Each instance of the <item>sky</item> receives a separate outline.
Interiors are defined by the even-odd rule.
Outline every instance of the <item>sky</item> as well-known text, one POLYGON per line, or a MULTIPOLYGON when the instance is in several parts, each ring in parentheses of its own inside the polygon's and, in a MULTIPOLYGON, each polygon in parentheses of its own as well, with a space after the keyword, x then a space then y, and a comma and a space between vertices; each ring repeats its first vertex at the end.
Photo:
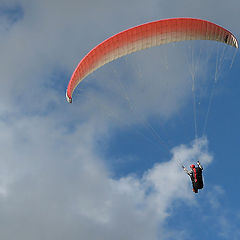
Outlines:
POLYGON ((240 1, 234 0, 225 1, 213 0, 192 1, 188 0, 129 0, 78 0, 0 0, 0 71, 1 75, 0 130, 0 226, 1 238, 7 240, 98 239, 152 240, 197 239, 236 240, 240 238, 239 223, 240 219, 238 162, 240 151, 238 144, 240 135, 239 92, 240 54, 234 49, 217 42, 199 41, 171 44, 141 51, 117 60, 104 66, 90 75, 79 85, 74 93, 72 105, 66 102, 65 92, 72 73, 81 59, 95 46, 107 38, 130 27, 155 20, 176 17, 191 17, 209 20, 226 28, 240 39, 239 20, 240 1), (205 187, 196 194, 192 192, 190 178, 182 171, 181 164, 187 167, 198 160, 202 161, 205 187), (192 75, 196 78, 193 89, 192 75))

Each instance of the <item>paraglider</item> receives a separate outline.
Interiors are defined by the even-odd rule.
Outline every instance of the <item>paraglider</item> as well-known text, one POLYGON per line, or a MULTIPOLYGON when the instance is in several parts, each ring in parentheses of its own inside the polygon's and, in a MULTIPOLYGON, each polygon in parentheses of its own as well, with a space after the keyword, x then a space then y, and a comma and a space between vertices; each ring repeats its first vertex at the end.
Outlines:
MULTIPOLYGON (((237 48, 239 47, 236 37, 228 30, 216 24, 205 20, 192 18, 174 18, 172 19, 165 19, 147 23, 127 29, 107 39, 95 47, 84 56, 74 71, 68 84, 66 94, 66 98, 69 103, 72 103, 72 96, 75 89, 80 82, 90 74, 107 63, 126 55, 148 48, 174 42, 193 40, 203 40, 216 41, 237 48)), ((198 190, 203 188, 202 167, 198 160, 197 167, 191 164, 191 170, 189 171, 183 166, 184 171, 190 176, 193 187, 193 192, 198 193, 198 190)), ((196 125, 196 120, 195 118, 195 136, 197 136, 196 125)), ((158 138, 159 137, 150 125, 150 128, 158 138)), ((211 105, 211 101, 209 101, 208 113, 211 105)), ((204 132, 206 128, 206 122, 205 120, 204 132)), ((194 105, 196 100, 194 96, 194 105)), ((196 113, 193 116, 196 118, 196 113)), ((181 163, 179 165, 181 168, 181 163)))
POLYGON ((196 168, 194 164, 193 164, 190 166, 191 170, 189 171, 185 168, 187 167, 182 166, 184 171, 189 175, 192 182, 193 190, 194 193, 198 193, 198 190, 203 188, 203 183, 202 172, 203 168, 200 163, 201 162, 197 161, 197 165, 198 165, 196 168))
POLYGON ((123 56, 127 55, 134 52, 168 43, 190 40, 205 40, 218 41, 234 47, 238 49, 238 42, 234 35, 226 29, 206 20, 190 18, 175 18, 171 19, 165 19, 147 23, 125 30, 105 40, 94 48, 82 59, 73 73, 66 92, 66 98, 69 103, 71 103, 74 90, 81 81, 91 73, 105 64, 123 56))

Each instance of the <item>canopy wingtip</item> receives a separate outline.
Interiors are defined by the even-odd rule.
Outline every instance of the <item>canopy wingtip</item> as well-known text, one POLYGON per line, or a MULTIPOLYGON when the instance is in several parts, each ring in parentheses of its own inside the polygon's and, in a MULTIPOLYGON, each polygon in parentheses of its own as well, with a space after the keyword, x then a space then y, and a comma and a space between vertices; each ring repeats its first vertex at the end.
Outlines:
POLYGON ((67 91, 66 92, 66 100, 70 103, 72 103, 72 97, 69 97, 67 91))

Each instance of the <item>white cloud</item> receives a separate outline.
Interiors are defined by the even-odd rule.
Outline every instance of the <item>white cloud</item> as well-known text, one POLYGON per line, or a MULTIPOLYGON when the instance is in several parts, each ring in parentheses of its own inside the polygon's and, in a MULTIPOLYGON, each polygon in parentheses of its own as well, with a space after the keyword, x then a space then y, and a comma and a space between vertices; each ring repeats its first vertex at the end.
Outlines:
POLYGON ((9 240, 18 234, 19 239, 42 239, 42 232, 47 240, 57 236, 68 236, 72 239, 83 237, 90 239, 112 239, 114 235, 116 239, 157 239, 160 226, 171 213, 172 203, 178 201, 191 203, 192 197, 190 182, 176 162, 176 156, 181 155, 182 159, 194 158, 196 156, 204 156, 211 157, 206 150, 207 140, 202 140, 200 148, 195 145, 176 147, 173 151, 173 158, 168 162, 157 164, 140 178, 133 175, 127 176, 120 179, 112 179, 110 173, 106 169, 101 158, 97 154, 94 149, 95 138, 100 133, 93 129, 93 125, 83 124, 76 128, 74 132, 64 134, 57 129, 51 118, 37 117, 19 119, 8 128, 6 123, 1 130, 6 139, 13 139, 1 146, 2 157, 0 165, 9 171, 8 177, 1 174, 1 180, 11 180, 6 187, 7 194, 0 198, 1 203, 0 211, 3 224, 1 230, 2 236, 9 240), (8 223, 9 228, 3 227, 8 223), (125 231, 121 231, 124 227, 125 231))

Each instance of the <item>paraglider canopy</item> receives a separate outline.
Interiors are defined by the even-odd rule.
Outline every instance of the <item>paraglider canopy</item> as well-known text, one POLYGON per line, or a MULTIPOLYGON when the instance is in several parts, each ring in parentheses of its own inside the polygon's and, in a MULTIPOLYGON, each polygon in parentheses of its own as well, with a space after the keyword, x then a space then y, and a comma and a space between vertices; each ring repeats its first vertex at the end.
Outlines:
POLYGON ((67 88, 66 96, 67 102, 72 103, 72 94, 77 85, 87 76, 91 73, 105 64, 125 55, 151 47, 169 43, 190 40, 209 40, 222 42, 233 47, 238 48, 238 42, 234 35, 229 31, 211 22, 205 20, 190 18, 175 18, 171 19, 167 19, 146 23, 123 31, 109 38, 98 45, 94 48, 82 59, 73 73, 67 88))

